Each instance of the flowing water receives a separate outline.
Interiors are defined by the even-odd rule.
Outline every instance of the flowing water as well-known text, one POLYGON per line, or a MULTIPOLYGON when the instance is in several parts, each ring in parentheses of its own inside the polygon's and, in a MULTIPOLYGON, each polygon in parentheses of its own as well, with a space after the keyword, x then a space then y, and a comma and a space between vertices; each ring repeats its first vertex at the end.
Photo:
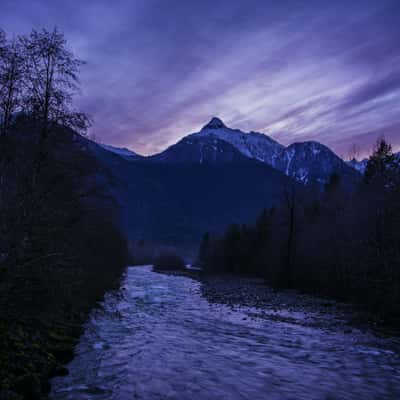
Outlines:
POLYGON ((76 350, 76 357, 68 366, 70 375, 53 379, 52 399, 112 399, 119 400, 132 399, 221 400, 252 399, 306 400, 351 399, 400 399, 400 346, 396 338, 383 338, 355 329, 346 332, 340 324, 307 325, 302 322, 308 315, 298 316, 291 323, 254 316, 256 310, 242 308, 235 311, 225 305, 210 304, 201 296, 200 283, 187 278, 153 273, 150 267, 133 267, 128 269, 120 291, 108 295, 101 308, 93 312, 76 350))

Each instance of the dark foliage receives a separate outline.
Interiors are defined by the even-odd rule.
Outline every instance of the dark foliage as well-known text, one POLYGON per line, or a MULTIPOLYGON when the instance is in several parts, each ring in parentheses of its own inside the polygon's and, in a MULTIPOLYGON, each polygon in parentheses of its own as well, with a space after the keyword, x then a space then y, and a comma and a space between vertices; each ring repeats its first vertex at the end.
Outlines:
POLYGON ((222 236, 212 238, 205 236, 200 247, 198 258, 199 262, 207 272, 221 272, 254 274, 265 277, 268 283, 278 287, 291 288, 362 304, 380 316, 396 324, 400 324, 400 166, 391 153, 390 146, 380 139, 369 161, 365 178, 351 194, 343 187, 340 176, 334 175, 326 186, 323 195, 315 201, 305 201, 291 188, 286 192, 280 208, 264 211, 253 226, 230 225, 222 236))
POLYGON ((160 254, 155 258, 154 263, 154 268, 157 270, 167 271, 168 270, 181 270, 185 269, 185 264, 182 258, 171 250, 165 250, 160 252, 160 254))
POLYGON ((77 146, 74 133, 64 128, 53 129, 46 143, 44 152, 38 149, 40 127, 28 119, 20 118, 10 131, 10 135, 1 138, 1 159, 3 163, 1 194, 0 245, 0 323, 11 328, 2 332, 0 340, 9 350, 0 354, 0 388, 18 391, 19 381, 24 376, 39 393, 47 377, 56 372, 57 362, 63 362, 68 348, 71 355, 74 340, 64 336, 75 335, 86 314, 106 292, 116 286, 127 262, 127 250, 124 238, 116 226, 117 212, 106 193, 97 183, 97 164, 89 155, 77 146), (63 337, 60 352, 58 340, 48 339, 49 331, 63 337), (40 173, 35 169, 39 153, 42 157, 40 173), (17 358, 23 343, 25 358, 17 358), (49 364, 43 360, 54 360, 49 364))
POLYGON ((57 32, 33 32, 30 37, 23 37, 9 44, 0 33, 0 259, 0 399, 41 398, 49 389, 47 378, 66 371, 59 365, 71 359, 75 342, 87 314, 106 291, 116 286, 127 261, 127 247, 124 239, 117 227, 118 211, 102 182, 100 169, 96 159, 87 152, 79 135, 65 126, 83 128, 81 116, 73 111, 70 104, 77 81, 76 73, 79 64, 66 49, 63 35, 57 32))
POLYGON ((131 241, 129 244, 130 260, 130 264, 138 266, 139 265, 149 265, 154 264, 154 261, 156 253, 156 246, 153 244, 142 239, 136 241, 131 241))

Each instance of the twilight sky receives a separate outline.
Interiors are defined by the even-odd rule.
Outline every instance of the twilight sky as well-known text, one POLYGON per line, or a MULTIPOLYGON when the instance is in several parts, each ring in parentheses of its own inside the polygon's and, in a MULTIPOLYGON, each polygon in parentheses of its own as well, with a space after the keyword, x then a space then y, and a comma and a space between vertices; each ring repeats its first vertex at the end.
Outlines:
POLYGON ((78 100, 79 107, 90 114, 95 121, 91 131, 101 142, 126 147, 143 154, 160 151, 185 135, 198 130, 213 116, 219 116, 229 127, 265 132, 284 144, 307 140, 317 140, 332 147, 340 155, 347 156, 353 142, 359 146, 361 155, 369 150, 378 135, 384 134, 396 150, 400 149, 400 0, 317 0, 62 0, 1 0, 0 26, 10 35, 30 32, 31 28, 52 28, 56 26, 65 33, 70 46, 77 56, 87 61, 81 75, 82 93, 78 100))

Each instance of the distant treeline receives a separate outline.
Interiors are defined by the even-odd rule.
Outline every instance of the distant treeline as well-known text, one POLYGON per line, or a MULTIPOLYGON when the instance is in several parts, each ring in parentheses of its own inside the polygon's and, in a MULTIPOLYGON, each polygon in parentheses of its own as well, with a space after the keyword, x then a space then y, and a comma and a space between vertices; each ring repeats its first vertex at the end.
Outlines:
POLYGON ((369 161, 363 181, 351 193, 343 187, 340 176, 333 175, 320 197, 312 201, 306 199, 292 187, 287 187, 281 207, 263 211, 255 225, 230 225, 222 236, 205 235, 200 246, 198 260, 207 273, 220 273, 256 274, 264 277, 269 284, 281 288, 291 288, 365 305, 368 309, 393 322, 400 324, 400 160, 393 155, 390 146, 383 139, 379 139, 369 161))
POLYGON ((0 399, 40 398, 49 390, 47 378, 64 370, 59 365, 71 357, 74 343, 87 313, 108 290, 117 284, 127 260, 127 250, 124 238, 116 227, 115 220, 117 211, 106 191, 99 183, 99 168, 95 159, 79 145, 79 137, 71 128, 83 131, 87 126, 89 118, 73 109, 72 98, 78 87, 78 71, 81 64, 67 48, 64 36, 56 30, 50 32, 42 30, 8 41, 0 30, 0 349, 0 399))

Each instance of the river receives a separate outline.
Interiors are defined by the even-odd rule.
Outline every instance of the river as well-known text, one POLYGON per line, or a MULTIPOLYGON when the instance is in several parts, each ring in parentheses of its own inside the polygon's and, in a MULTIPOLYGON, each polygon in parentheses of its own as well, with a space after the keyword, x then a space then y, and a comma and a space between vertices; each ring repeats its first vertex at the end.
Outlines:
POLYGON ((341 325, 308 325, 301 322, 304 316, 298 316, 289 322, 257 317, 257 311, 246 308, 233 309, 223 304, 211 304, 201 296, 200 283, 189 278, 155 273, 148 267, 129 267, 126 273, 120 290, 107 295, 101 307, 93 311, 78 345, 75 358, 68 365, 69 375, 53 379, 51 398, 63 400, 105 399, 126 400, 140 399, 209 400, 263 399, 267 400, 400 399, 400 347, 397 338, 384 338, 356 329, 345 331, 341 325))

